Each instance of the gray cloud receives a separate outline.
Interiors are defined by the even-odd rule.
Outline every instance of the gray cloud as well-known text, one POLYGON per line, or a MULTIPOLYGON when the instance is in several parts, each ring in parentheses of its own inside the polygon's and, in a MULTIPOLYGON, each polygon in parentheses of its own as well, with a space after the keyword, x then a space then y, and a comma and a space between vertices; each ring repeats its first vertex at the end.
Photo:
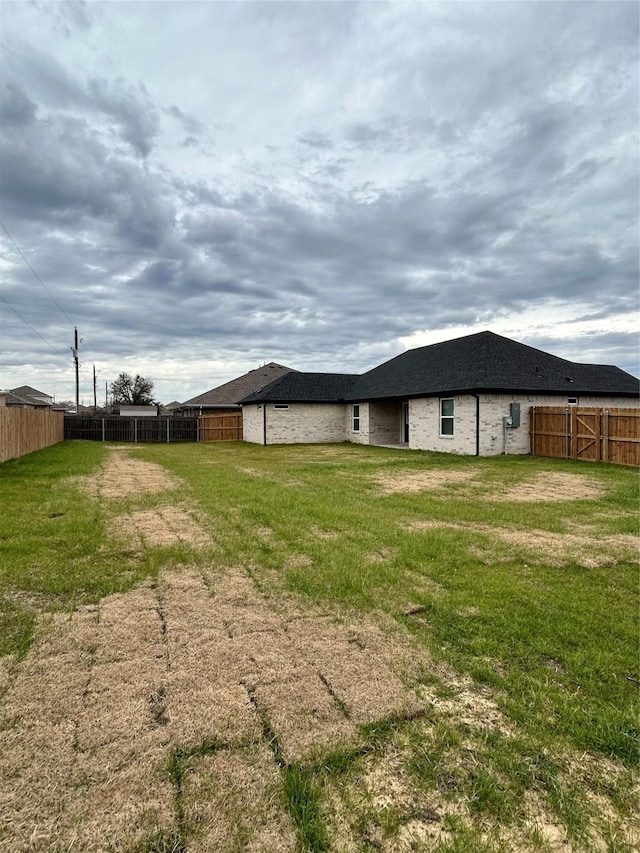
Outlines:
MULTIPOLYGON (((636 363, 637 342, 623 324, 638 308, 637 47, 627 33, 639 17, 627 4, 454 4, 372 4, 274 4, 162 6, 154 35, 140 41, 130 67, 114 60, 77 63, 67 52, 75 37, 70 22, 61 42, 43 40, 48 14, 41 15, 37 50, 18 26, 24 11, 13 10, 0 106, 3 221, 87 338, 86 356, 110 365, 159 353, 175 361, 176 384, 162 396, 184 398, 211 385, 206 368, 212 352, 228 363, 227 380, 247 368, 246 359, 277 360, 306 369, 362 370, 395 353, 414 332, 496 323, 549 307, 548 325, 558 324, 555 304, 573 305, 573 319, 593 330, 576 339, 562 323, 552 335, 533 319, 518 339, 577 358, 584 350, 625 367, 636 363), (176 58, 157 61, 157 42, 178 22, 197 44, 203 21, 216 26, 236 52, 224 54, 224 39, 203 53, 178 46, 176 58), (214 154, 201 147, 216 128, 214 154), (287 55, 286 70, 272 60, 287 55)), ((1 244, 6 273, 5 298, 64 353, 70 332, 9 244, 1 244)), ((101 45, 105 55, 116 49, 109 33, 143 32, 150 12, 140 3, 125 20, 117 6, 78 8, 74 27, 101 45)), ((56 360, 46 342, 31 340, 26 354, 18 318, 12 316, 5 368, 14 377, 20 365, 56 360)))

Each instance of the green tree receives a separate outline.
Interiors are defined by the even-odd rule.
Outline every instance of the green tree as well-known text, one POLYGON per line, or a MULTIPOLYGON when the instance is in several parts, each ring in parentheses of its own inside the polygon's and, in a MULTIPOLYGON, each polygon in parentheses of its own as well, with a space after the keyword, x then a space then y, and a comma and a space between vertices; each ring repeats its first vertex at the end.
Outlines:
POLYGON ((121 373, 115 381, 111 383, 110 389, 113 405, 153 405, 158 403, 153 396, 153 381, 138 375, 134 377, 127 373, 121 373))

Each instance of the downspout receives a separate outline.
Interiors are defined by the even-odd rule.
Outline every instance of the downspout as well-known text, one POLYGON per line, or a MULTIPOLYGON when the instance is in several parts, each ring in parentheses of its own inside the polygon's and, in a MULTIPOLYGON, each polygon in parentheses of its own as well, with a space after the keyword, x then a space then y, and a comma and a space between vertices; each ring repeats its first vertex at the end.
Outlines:
POLYGON ((267 411, 266 402, 263 405, 263 445, 267 447, 267 411))
POLYGON ((472 394, 476 401, 476 443, 475 456, 478 457, 480 456, 480 397, 476 394, 472 394))

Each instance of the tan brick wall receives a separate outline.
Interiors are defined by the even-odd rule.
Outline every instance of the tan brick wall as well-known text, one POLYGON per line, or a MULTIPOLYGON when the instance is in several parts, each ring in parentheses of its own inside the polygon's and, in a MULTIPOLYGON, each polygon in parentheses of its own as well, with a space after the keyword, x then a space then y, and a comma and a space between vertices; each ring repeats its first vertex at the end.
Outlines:
POLYGON ((267 444, 323 443, 345 441, 345 404, 328 404, 320 403, 314 404, 292 403, 287 410, 276 410, 273 404, 267 404, 267 444))
MULTIPOLYGON (((471 455, 476 454, 476 399, 470 395, 454 396, 454 433, 452 437, 440 435, 440 398, 423 398, 410 401, 410 448, 471 455)), ((499 455, 505 453, 505 438, 502 419, 509 415, 509 404, 515 402, 520 404, 521 416, 521 426, 506 431, 507 449, 508 454, 529 454, 529 406, 566 406, 568 397, 559 395, 485 394, 480 396, 480 456, 499 455)), ((579 405, 599 407, 640 407, 640 401, 627 398, 608 397, 586 398, 579 398, 579 405)))
MULTIPOLYGON (((402 403, 360 403, 360 431, 353 432, 352 404, 290 404, 288 409, 276 411, 273 404, 266 404, 267 444, 319 443, 348 441, 361 444, 394 444, 402 441, 402 403)), ((476 454, 476 399, 471 395, 456 395, 454 399, 454 436, 440 436, 440 398, 422 398, 409 401, 409 448, 469 455, 476 454)), ((514 401, 521 405, 521 426, 507 431, 507 452, 511 454, 529 454, 529 406, 566 406, 568 397, 558 395, 480 394, 480 456, 500 455, 506 450, 502 419, 509 414, 509 404, 514 401)), ((243 406, 245 441, 263 444, 263 406, 243 406)), ((640 407, 640 401, 627 398, 600 397, 578 399, 579 405, 599 407, 640 407)))
POLYGON ((403 442, 402 412, 404 404, 396 402, 371 403, 370 432, 371 444, 397 444, 403 442))
POLYGON ((454 436, 440 436, 440 398, 422 398, 409 401, 409 448, 470 455, 475 454, 475 399, 466 395, 454 396, 454 436))
POLYGON ((254 443, 263 444, 263 408, 261 404, 252 404, 243 406, 243 439, 248 442, 254 443))

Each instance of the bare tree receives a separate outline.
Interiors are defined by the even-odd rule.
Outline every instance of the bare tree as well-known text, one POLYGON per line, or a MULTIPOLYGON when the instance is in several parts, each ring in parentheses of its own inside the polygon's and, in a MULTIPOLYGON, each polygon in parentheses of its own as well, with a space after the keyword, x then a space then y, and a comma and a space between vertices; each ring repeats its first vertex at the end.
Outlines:
POLYGON ((114 405, 153 405, 158 403, 153 397, 153 381, 138 375, 134 377, 127 373, 121 373, 115 381, 111 383, 110 390, 114 405))

